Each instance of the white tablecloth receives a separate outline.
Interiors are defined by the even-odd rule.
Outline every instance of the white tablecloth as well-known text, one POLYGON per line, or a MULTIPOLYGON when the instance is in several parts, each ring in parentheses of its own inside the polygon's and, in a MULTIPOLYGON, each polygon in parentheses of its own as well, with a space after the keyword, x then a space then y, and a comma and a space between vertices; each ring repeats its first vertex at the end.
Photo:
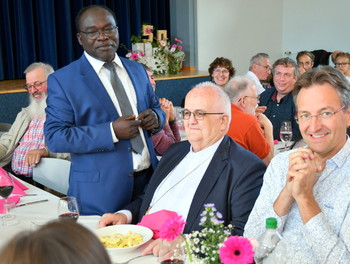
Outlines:
MULTIPOLYGON (((28 194, 38 194, 35 196, 25 196, 21 197, 19 204, 39 200, 48 199, 48 202, 39 203, 15 208, 15 212, 16 216, 19 221, 18 225, 8 226, 3 226, 0 222, 0 247, 4 246, 15 234, 25 230, 29 230, 33 228, 33 223, 39 224, 43 224, 51 220, 57 219, 57 206, 59 198, 47 192, 27 183, 23 182, 29 189, 25 191, 28 194)), ((101 216, 79 216, 78 222, 92 231, 97 230, 97 224, 101 216)), ((122 255, 114 254, 116 253, 110 254, 112 261, 116 263, 124 261, 141 254, 143 247, 132 252, 122 255)), ((133 260, 130 262, 135 264, 139 263, 148 264, 158 263, 156 257, 150 256, 147 256, 133 260)))

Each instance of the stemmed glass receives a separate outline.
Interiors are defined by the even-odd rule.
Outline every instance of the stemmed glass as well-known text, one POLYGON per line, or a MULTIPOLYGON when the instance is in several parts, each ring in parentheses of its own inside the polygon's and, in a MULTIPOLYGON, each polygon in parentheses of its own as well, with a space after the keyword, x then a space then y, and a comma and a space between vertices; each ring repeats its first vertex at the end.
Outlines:
POLYGON ((76 198, 72 196, 67 196, 59 199, 58 208, 58 215, 59 219, 65 219, 75 221, 76 223, 79 217, 79 210, 76 198))
POLYGON ((287 149, 288 141, 289 143, 292 139, 292 128, 291 121, 283 121, 281 122, 280 133, 280 138, 284 144, 284 151, 288 150, 287 149))
POLYGON ((5 225, 11 225, 16 224, 15 217, 14 215, 10 215, 9 212, 11 208, 10 207, 13 203, 9 203, 7 198, 10 196, 14 188, 14 183, 13 179, 11 175, 5 171, 1 171, 0 174, 0 196, 5 199, 4 200, 4 204, 5 214, 1 219, 2 219, 2 224, 5 225))

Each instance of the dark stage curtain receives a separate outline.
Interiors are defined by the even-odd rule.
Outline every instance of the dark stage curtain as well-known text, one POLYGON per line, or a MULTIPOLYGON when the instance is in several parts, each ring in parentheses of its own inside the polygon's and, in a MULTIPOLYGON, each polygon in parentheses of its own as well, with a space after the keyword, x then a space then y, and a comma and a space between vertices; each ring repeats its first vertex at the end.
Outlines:
MULTIPOLYGON (((151 24, 155 26, 155 29, 166 29, 170 33, 170 21, 169 0, 0 0, 0 32, 2 33, 0 39, 0 80, 24 78, 23 72, 26 67, 33 62, 38 61, 46 62, 52 65, 56 69, 63 67, 81 56, 83 51, 76 38, 75 19, 76 15, 81 8, 88 5, 94 4, 107 6, 115 12, 117 17, 120 37, 120 43, 131 49, 130 39, 132 35, 139 35, 143 24, 151 24)), ((127 53, 123 48, 119 48, 118 53, 122 56, 127 53)))

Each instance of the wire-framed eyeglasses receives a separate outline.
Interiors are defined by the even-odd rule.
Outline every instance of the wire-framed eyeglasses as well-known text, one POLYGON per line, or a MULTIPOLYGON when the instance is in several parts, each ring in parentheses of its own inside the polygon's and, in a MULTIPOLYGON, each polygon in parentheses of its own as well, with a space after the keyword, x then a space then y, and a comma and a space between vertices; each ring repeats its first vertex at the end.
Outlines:
POLYGON ((42 82, 37 82, 39 81, 32 83, 34 84, 28 84, 24 85, 24 90, 25 88, 28 92, 33 87, 37 89, 41 89, 43 83, 47 82, 47 80, 46 80, 42 82))
POLYGON ((101 30, 93 31, 80 31, 80 33, 82 33, 86 35, 90 40, 96 40, 100 35, 100 33, 103 33, 106 37, 110 37, 114 36, 118 28, 117 26, 113 26, 111 27, 105 28, 101 30))
POLYGON ((335 114, 339 112, 345 108, 345 106, 343 106, 337 110, 333 112, 329 111, 324 111, 314 115, 312 115, 309 113, 304 113, 298 114, 295 116, 295 120, 299 123, 303 123, 310 122, 312 118, 312 117, 316 117, 319 121, 326 120, 332 118, 335 114))
POLYGON ((194 117, 197 120, 203 120, 206 115, 221 115, 225 113, 211 113, 207 112, 199 111, 190 112, 189 110, 183 110, 182 113, 183 118, 186 120, 190 119, 192 113, 194 117))

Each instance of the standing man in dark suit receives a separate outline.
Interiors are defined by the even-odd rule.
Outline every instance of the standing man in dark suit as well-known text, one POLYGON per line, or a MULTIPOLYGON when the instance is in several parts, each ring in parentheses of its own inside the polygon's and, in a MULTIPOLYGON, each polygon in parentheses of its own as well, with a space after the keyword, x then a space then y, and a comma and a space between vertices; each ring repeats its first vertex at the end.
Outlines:
MULTIPOLYGON (((260 191, 266 166, 258 157, 240 146, 226 135, 231 119, 231 103, 225 92, 215 84, 209 82, 198 85, 187 94, 183 113, 185 129, 188 141, 172 144, 161 160, 147 188, 143 201, 137 200, 125 208, 127 209, 115 214, 104 214, 100 221, 100 226, 112 224, 124 224, 128 222, 137 223, 144 214, 165 210, 174 211, 185 218, 187 223, 184 230, 185 234, 202 228, 199 225, 204 204, 213 203, 218 211, 222 213, 225 226, 231 223, 234 227, 233 234, 242 235, 245 224, 260 191)), ((150 253, 159 241, 156 240, 145 249, 144 254, 150 253)))
POLYGON ((131 202, 138 194, 142 192, 157 164, 157 160, 152 144, 150 132, 155 133, 163 127, 165 115, 161 109, 143 66, 137 63, 118 57, 116 51, 119 45, 119 38, 115 15, 111 10, 103 6, 89 6, 82 9, 76 17, 77 37, 80 44, 84 49, 84 53, 80 59, 59 70, 48 79, 49 87, 46 113, 45 134, 50 151, 70 152, 72 161, 68 194, 77 197, 80 208, 81 214, 98 214, 118 210, 131 202))

